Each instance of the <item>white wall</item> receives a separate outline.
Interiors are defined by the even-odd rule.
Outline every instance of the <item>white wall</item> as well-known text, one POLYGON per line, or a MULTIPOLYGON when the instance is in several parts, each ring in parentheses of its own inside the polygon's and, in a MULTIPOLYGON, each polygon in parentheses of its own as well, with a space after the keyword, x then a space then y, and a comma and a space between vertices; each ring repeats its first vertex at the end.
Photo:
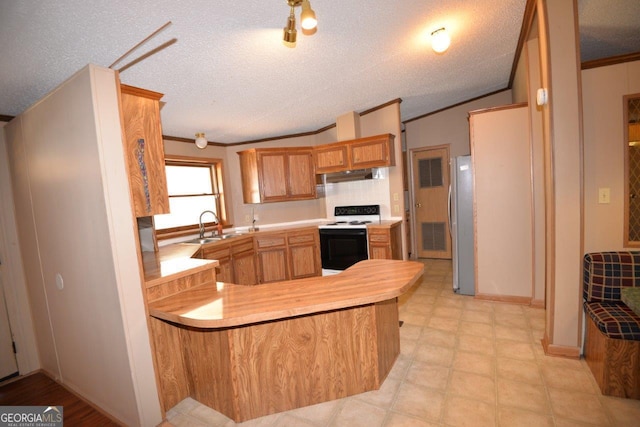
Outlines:
POLYGON ((590 69, 582 71, 582 86, 584 126, 584 253, 624 249, 623 236, 624 220, 624 151, 626 146, 624 139, 623 96, 640 93, 640 61, 625 63, 590 69), (598 203, 598 188, 610 188, 610 204, 598 203))
POLYGON ((2 263, 0 267, 0 292, 4 292, 10 327, 17 350, 16 357, 19 374, 24 375, 40 368, 40 363, 32 313, 26 286, 26 280, 20 252, 20 243, 18 239, 11 183, 4 131, 5 122, 0 122, 0 259, 2 263))
POLYGON ((468 112, 480 109, 512 104, 512 94, 509 89, 501 92, 450 108, 443 111, 414 120, 405 122, 405 129, 407 150, 439 145, 450 144, 450 155, 454 157, 470 154, 468 112))
POLYGON ((125 167, 115 73, 111 70, 88 65, 5 127, 13 182, 19 235, 43 369, 65 385, 127 425, 155 425, 161 421, 161 416, 143 301, 128 182, 125 167))
POLYGON ((474 189, 473 201, 475 246, 476 295, 490 299, 503 299, 528 303, 533 298, 532 229, 531 163, 529 141, 529 114, 527 106, 515 106, 471 114, 471 141, 474 189))

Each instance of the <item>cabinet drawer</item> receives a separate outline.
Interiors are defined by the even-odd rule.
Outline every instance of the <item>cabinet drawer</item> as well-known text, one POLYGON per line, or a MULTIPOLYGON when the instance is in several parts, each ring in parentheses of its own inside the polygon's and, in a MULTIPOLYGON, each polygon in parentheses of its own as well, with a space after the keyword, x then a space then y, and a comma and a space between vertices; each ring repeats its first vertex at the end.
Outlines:
POLYGON ((274 247, 285 246, 285 235, 275 235, 273 236, 263 236, 256 239, 258 249, 270 248, 274 247))
POLYGON ((388 243, 389 241, 389 235, 386 231, 382 233, 369 233, 369 240, 370 242, 381 243, 388 243))
POLYGON ((218 247, 214 246, 208 248, 206 247, 202 249, 203 257, 205 259, 218 259, 216 260, 222 259, 229 258, 231 254, 230 248, 228 246, 222 247, 218 247))
POLYGON ((304 233, 306 234, 301 234, 288 236, 288 244, 291 245, 295 245, 308 243, 312 243, 315 241, 316 235, 318 233, 304 233))
POLYGON ((253 239, 247 239, 247 240, 239 243, 233 244, 231 247, 231 251, 234 255, 240 253, 249 251, 253 251, 254 247, 253 246, 253 239))

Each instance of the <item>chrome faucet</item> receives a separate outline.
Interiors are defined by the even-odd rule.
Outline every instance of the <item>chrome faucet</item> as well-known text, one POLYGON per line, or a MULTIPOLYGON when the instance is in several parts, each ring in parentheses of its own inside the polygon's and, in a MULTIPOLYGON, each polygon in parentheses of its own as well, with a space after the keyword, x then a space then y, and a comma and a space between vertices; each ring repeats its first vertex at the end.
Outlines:
MULTIPOLYGON (((216 212, 214 212, 210 210, 205 210, 200 214, 199 221, 199 235, 200 239, 204 238, 205 231, 205 227, 202 219, 203 217, 206 213, 210 213, 214 216, 215 220, 215 224, 219 224, 219 219, 215 213, 216 212)), ((213 238, 215 234, 215 230, 212 230, 212 236, 213 238)))

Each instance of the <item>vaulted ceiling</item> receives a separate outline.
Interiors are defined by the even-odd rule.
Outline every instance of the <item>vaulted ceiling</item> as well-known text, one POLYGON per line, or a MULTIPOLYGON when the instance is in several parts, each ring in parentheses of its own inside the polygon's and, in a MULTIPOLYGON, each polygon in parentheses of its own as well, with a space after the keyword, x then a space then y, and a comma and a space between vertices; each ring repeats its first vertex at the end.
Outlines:
MULTIPOLYGON (((366 1, 310 0, 319 22, 316 34, 305 37, 299 29, 296 48, 285 47, 281 35, 290 9, 284 0, 246 0, 242 2, 222 2, 206 0, 150 0, 97 2, 82 0, 51 0, 29 1, 0 0, 0 115, 17 115, 89 62, 107 67, 169 20, 171 24, 113 67, 121 70, 121 82, 164 93, 162 115, 164 134, 193 139, 195 132, 205 132, 209 141, 229 143, 315 130, 334 123, 337 116, 350 111, 362 111, 400 97, 403 121, 473 98, 507 88, 527 0, 372 0, 366 1), (452 38, 450 50, 438 55, 431 48, 428 35, 439 27, 446 27, 452 38)), ((640 10, 637 0, 578 0, 583 61, 640 51, 640 10)))

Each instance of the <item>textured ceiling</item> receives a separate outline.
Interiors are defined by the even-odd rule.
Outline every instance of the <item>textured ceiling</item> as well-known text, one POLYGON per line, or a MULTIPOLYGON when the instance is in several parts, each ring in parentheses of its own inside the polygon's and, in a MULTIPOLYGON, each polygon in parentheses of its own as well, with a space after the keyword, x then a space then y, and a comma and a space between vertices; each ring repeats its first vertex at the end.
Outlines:
MULTIPOLYGON (((192 139, 195 132, 205 132, 209 141, 229 143, 315 130, 334 123, 337 116, 350 111, 362 111, 401 97, 402 121, 507 87, 527 0, 372 0, 366 1, 310 0, 320 22, 315 36, 304 36, 298 30, 298 44, 294 49, 282 45, 282 30, 289 12, 285 0, 247 0, 239 2, 200 0, 152 0, 124 1, 50 0, 30 1, 0 0, 0 114, 16 116, 87 63, 107 66, 168 21, 173 23, 113 68, 131 65, 120 73, 122 82, 164 93, 162 115, 164 134, 192 139), (432 51, 424 35, 444 25, 451 32, 452 42, 449 50, 440 56, 432 51), (169 45, 133 65, 128 63, 164 44, 169 45)), ((638 51, 640 44, 638 0, 579 0, 580 14, 586 17, 581 46, 584 60, 638 51)))

